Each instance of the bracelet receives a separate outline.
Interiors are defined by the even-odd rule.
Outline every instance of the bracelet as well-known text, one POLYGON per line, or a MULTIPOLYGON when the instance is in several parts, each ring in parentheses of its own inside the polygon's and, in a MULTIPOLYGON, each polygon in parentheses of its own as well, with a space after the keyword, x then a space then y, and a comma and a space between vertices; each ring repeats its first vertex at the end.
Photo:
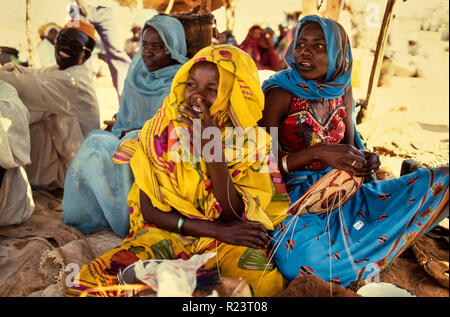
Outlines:
POLYGON ((287 159, 288 155, 284 155, 286 156, 283 156, 282 161, 282 167, 285 173, 288 174, 289 174, 289 171, 287 165, 287 159))
POLYGON ((177 228, 178 228, 178 232, 181 236, 181 230, 185 220, 185 218, 181 216, 178 221, 177 228))

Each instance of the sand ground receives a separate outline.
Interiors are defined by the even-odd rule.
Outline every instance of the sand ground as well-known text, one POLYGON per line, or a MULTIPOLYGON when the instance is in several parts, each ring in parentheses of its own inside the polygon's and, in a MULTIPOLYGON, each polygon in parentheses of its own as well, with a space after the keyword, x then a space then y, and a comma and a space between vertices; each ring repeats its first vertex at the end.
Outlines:
POLYGON ((421 37, 423 44, 433 48, 428 51, 428 56, 424 57, 420 66, 421 77, 391 76, 387 84, 376 88, 373 94, 373 109, 366 121, 358 126, 359 131, 370 150, 374 150, 380 154, 383 167, 390 171, 394 176, 398 176, 402 160, 406 158, 412 158, 424 163, 434 166, 448 163, 449 149, 449 63, 448 42, 441 41, 439 33, 421 31, 421 37))

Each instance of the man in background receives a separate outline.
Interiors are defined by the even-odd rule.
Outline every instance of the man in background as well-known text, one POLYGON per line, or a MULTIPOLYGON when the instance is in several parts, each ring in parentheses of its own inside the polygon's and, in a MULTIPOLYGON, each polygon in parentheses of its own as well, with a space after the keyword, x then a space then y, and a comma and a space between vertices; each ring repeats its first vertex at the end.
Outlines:
POLYGON ((47 67, 51 66, 56 65, 55 54, 55 47, 56 39, 59 30, 53 26, 49 26, 44 32, 44 37, 40 43, 37 48, 37 52, 39 59, 41 67, 47 67))
POLYGON ((129 56, 121 49, 123 44, 118 36, 119 32, 114 16, 113 5, 117 5, 116 1, 108 0, 76 0, 80 10, 81 17, 92 24, 99 35, 104 49, 106 53, 106 61, 109 67, 112 78, 113 84, 117 92, 120 101, 125 78, 131 61, 129 56))
POLYGON ((124 50, 130 58, 132 60, 134 56, 137 52, 139 48, 140 44, 140 40, 142 28, 138 25, 134 25, 131 30, 133 36, 125 41, 124 50))
POLYGON ((13 63, 0 67, 0 80, 6 81, 16 89, 20 99, 29 111, 30 119, 29 123, 31 150, 30 155, 32 163, 25 168, 31 185, 51 191, 63 187, 67 170, 81 145, 89 132, 100 127, 100 119, 99 108, 92 80, 92 73, 85 64, 90 57, 95 45, 95 28, 90 24, 81 20, 76 23, 68 23, 57 36, 54 55, 57 65, 45 68, 26 68, 13 63))
POLYGON ((29 182, 24 166, 30 163, 30 144, 29 121, 30 115, 27 109, 18 96, 16 89, 5 81, 0 80, 0 226, 16 225, 21 223, 30 217, 33 212, 35 207, 29 182))

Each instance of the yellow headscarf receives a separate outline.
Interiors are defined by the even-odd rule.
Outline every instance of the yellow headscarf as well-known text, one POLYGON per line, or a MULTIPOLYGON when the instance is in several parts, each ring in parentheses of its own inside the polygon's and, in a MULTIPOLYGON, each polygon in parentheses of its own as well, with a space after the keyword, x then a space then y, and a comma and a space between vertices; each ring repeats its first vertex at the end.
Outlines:
MULTIPOLYGON (((222 145, 242 137, 247 147, 232 146, 225 149, 225 155, 229 171, 236 189, 242 197, 245 207, 242 218, 248 220, 261 222, 268 230, 273 230, 275 225, 285 219, 289 203, 289 198, 282 183, 280 175, 270 155, 270 136, 263 130, 257 127, 257 122, 261 117, 264 104, 264 96, 261 90, 256 66, 250 56, 236 47, 224 45, 206 47, 200 51, 189 61, 180 68, 173 81, 170 94, 165 100, 163 107, 144 125, 137 140, 128 140, 123 142, 113 159, 115 163, 121 164, 129 162, 136 180, 126 202, 134 209, 140 209, 139 189, 146 193, 155 207, 163 211, 170 211, 173 207, 187 217, 213 221, 220 216, 221 208, 213 194, 211 184, 203 158, 195 159, 191 144, 179 128, 188 128, 178 117, 181 105, 186 105, 184 98, 184 91, 189 72, 195 63, 206 61, 217 65, 220 77, 217 98, 210 110, 211 115, 218 114, 220 127, 222 134, 222 145), (174 161, 174 157, 182 158, 182 153, 188 154, 188 159, 174 161)), ((135 232, 144 224, 140 213, 133 212, 130 217, 131 230, 135 232)), ((205 243, 211 242, 206 238, 205 243)))

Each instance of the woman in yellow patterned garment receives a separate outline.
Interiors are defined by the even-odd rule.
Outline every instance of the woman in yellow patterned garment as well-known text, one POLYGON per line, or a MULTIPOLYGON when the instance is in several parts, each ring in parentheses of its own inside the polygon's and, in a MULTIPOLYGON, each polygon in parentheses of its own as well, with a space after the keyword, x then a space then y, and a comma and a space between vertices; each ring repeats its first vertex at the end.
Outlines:
POLYGON ((87 289, 94 288, 100 284, 117 283, 117 273, 138 260, 190 258, 193 254, 216 253, 205 265, 206 269, 217 267, 222 277, 243 278, 248 282, 255 296, 273 296, 279 293, 286 284, 279 271, 268 261, 265 253, 269 243, 268 232, 285 219, 290 202, 271 154, 270 137, 265 131, 257 127, 257 121, 261 118, 264 102, 255 64, 249 56, 239 49, 228 45, 205 47, 180 69, 174 79, 170 94, 157 114, 145 124, 137 139, 124 141, 112 160, 118 164, 130 164, 136 178, 127 200, 130 210, 130 232, 121 246, 110 251, 82 268, 74 283, 79 285, 68 289, 67 296, 75 296, 87 289), (250 145, 243 148, 239 144, 250 145))

